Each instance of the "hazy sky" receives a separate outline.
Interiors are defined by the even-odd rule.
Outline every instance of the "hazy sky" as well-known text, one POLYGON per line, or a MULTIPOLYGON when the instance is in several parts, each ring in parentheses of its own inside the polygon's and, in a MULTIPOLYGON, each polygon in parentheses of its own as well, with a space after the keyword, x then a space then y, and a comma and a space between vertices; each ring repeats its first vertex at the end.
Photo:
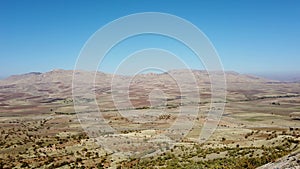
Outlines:
MULTIPOLYGON (((193 23, 204 32, 214 45, 218 52, 225 70, 233 70, 244 73, 257 73, 300 72, 300 0, 225 0, 215 1, 153 0, 122 0, 118 1, 110 0, 85 1, 65 0, 23 0, 2 0, 0 7, 0 57, 1 61, 0 76, 4 76, 35 71, 45 72, 56 68, 73 69, 80 50, 90 36, 101 27, 113 20, 126 15, 141 12, 163 12, 179 16, 193 23)), ((117 59, 108 60, 101 70, 110 72, 109 63, 113 64, 117 59)), ((182 59, 193 62, 187 55, 182 55, 182 59)))

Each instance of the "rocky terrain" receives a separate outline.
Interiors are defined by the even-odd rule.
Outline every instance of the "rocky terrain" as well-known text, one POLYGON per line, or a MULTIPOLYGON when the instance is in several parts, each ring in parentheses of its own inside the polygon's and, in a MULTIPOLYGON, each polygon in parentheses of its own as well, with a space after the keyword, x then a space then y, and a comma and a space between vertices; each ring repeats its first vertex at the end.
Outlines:
POLYGON ((233 72, 225 72, 226 82, 226 100, 213 100, 217 103, 226 103, 222 116, 213 135, 206 141, 202 143, 197 142, 210 110, 218 109, 211 100, 212 94, 211 83, 207 71, 193 70, 175 70, 159 74, 152 73, 129 76, 107 74, 100 72, 92 72, 64 70, 55 70, 45 73, 31 73, 12 76, 0 81, 0 168, 112 168, 255 168, 260 166, 267 168, 296 168, 300 166, 299 159, 300 123, 299 119, 300 105, 300 82, 281 82, 233 72), (180 136, 170 134, 167 136, 178 139, 171 144, 165 140, 158 144, 153 144, 152 140, 175 124, 183 126, 191 123, 191 130, 180 136), (105 128, 101 131, 88 130, 92 128, 101 128, 102 124, 90 121, 98 118, 99 111, 106 126, 110 126, 114 131, 113 137, 119 139, 109 139, 110 134, 104 134, 110 130, 105 128), (160 153, 140 159, 140 154, 148 150, 155 152, 160 149, 160 153), (195 111, 197 116, 188 115, 195 111), (177 122, 179 117, 185 120, 177 122), (144 146, 135 146, 141 142, 144 146), (103 144, 114 150, 110 151, 103 144), (76 78, 73 82, 73 73, 76 78), (91 78, 96 83, 91 83, 91 78), (185 112, 180 116, 181 111, 185 112))

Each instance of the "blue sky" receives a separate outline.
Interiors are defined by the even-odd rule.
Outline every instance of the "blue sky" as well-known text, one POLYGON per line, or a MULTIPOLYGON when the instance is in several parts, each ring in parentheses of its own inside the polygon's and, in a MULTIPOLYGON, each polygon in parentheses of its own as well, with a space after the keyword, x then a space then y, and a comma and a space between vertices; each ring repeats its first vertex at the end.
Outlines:
MULTIPOLYGON (((204 32, 214 45, 218 52, 225 70, 234 70, 242 73, 271 74, 295 72, 300 72, 300 1, 294 0, 242 0, 212 1, 154 0, 150 1, 140 0, 81 1, 71 0, 33 0, 2 0, 0 7, 0 56, 1 62, 0 77, 36 71, 45 72, 56 68, 73 69, 80 50, 91 35, 100 28, 111 21, 123 16, 140 12, 163 12, 179 16, 191 22, 204 32)), ((107 60, 105 65, 100 70, 111 72, 109 65, 117 63, 118 59, 107 60)), ((193 64, 193 60, 184 55, 182 59, 193 64)))

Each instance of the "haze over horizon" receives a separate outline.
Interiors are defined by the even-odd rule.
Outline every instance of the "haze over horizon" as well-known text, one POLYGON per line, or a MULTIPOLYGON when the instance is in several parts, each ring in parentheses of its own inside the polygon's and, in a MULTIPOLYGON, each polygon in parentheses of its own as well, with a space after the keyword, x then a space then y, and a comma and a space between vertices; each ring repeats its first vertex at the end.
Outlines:
MULTIPOLYGON (((0 57, 2 65, 0 71, 0 79, 12 75, 33 72, 45 72, 55 69, 73 69, 80 50, 91 35, 104 25, 118 18, 131 14, 143 12, 160 12, 175 15, 191 22, 206 34, 216 49, 222 62, 224 69, 281 80, 300 79, 299 57, 300 51, 299 45, 300 39, 300 29, 299 12, 300 2, 295 0, 291 0, 283 2, 278 0, 252 1, 236 1, 232 2, 216 1, 211 2, 207 1, 202 2, 192 1, 188 2, 178 1, 153 1, 149 2, 131 1, 111 1, 107 2, 95 1, 86 2, 82 1, 18 1, 3 1, 0 10, 2 24, 0 34, 0 43, 2 47, 0 51, 0 57)), ((119 62, 134 51, 148 47, 162 48, 174 52, 193 69, 203 69, 201 62, 179 43, 169 38, 151 35, 153 36, 139 36, 130 38, 119 44, 106 58, 100 67, 100 71, 111 73, 119 62)))

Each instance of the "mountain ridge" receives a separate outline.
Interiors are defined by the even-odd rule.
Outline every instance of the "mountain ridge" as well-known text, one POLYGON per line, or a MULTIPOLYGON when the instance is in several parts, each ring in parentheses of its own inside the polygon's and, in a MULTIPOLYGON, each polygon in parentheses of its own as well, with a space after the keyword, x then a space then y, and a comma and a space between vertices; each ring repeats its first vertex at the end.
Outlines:
MULTIPOLYGON (((22 79, 33 78, 43 78, 47 76, 66 76, 63 78, 69 77, 73 77, 73 75, 74 71, 80 73, 86 73, 95 74, 95 72, 82 70, 69 70, 59 69, 55 69, 44 73, 40 72, 32 72, 21 74, 16 75, 12 75, 3 79, 0 79, 0 82, 7 82, 18 81, 22 79)), ((170 70, 166 72, 160 73, 152 73, 138 74, 137 76, 141 75, 145 77, 146 76, 153 75, 157 76, 165 74, 178 74, 187 73, 200 74, 208 75, 208 72, 205 70, 201 70, 191 69, 193 70, 185 69, 173 69, 175 70, 170 70)), ((239 76, 244 78, 248 78, 250 79, 267 81, 274 82, 282 82, 280 81, 274 80, 259 76, 250 74, 244 74, 234 71, 224 71, 225 76, 239 76)), ((109 73, 98 71, 97 70, 97 74, 109 76, 113 76, 115 75, 109 73)), ((135 75, 124 75, 116 74, 115 76, 133 77, 135 75)), ((215 72, 219 72, 221 71, 217 71, 215 72)))

